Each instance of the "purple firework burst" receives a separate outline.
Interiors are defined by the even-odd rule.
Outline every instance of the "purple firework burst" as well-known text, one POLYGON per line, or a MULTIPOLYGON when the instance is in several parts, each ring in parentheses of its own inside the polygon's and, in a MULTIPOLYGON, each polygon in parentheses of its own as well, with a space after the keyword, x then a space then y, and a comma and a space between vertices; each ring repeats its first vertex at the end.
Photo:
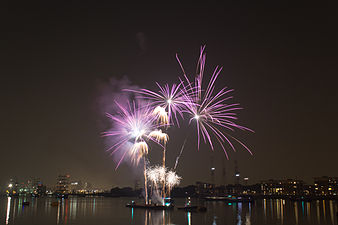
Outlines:
POLYGON ((155 107, 159 106, 167 111, 168 115, 169 124, 172 124, 174 120, 179 127, 178 115, 183 119, 183 112, 186 108, 186 101, 188 92, 187 89, 183 87, 183 83, 182 81, 178 84, 174 84, 172 85, 166 84, 163 86, 156 82, 159 89, 158 92, 150 91, 152 90, 146 89, 134 90, 126 89, 124 90, 134 92, 140 94, 140 97, 149 100, 151 105, 155 107))
POLYGON ((150 132, 158 128, 158 125, 156 125, 154 116, 152 114, 152 109, 148 103, 141 107, 134 102, 132 103, 127 102, 126 107, 115 101, 115 103, 118 107, 118 111, 114 115, 107 113, 107 116, 112 120, 113 126, 111 130, 104 132, 102 136, 107 137, 111 137, 114 143, 107 151, 111 151, 111 155, 121 150, 121 157, 118 162, 116 169, 117 169, 125 157, 128 155, 130 156, 132 161, 134 161, 138 163, 141 153, 146 154, 148 151, 146 144, 149 139, 159 144, 160 144, 157 140, 150 137, 148 135, 150 132), (138 146, 142 146, 142 148, 138 148, 138 146))
POLYGON ((185 112, 190 113, 190 118, 189 123, 196 121, 197 130, 198 148, 199 148, 201 136, 206 144, 208 142, 212 150, 215 148, 212 140, 212 135, 218 141, 228 158, 227 152, 223 143, 228 143, 235 152, 235 149, 230 139, 234 140, 240 144, 251 154, 252 154, 249 148, 240 141, 228 133, 222 128, 232 131, 236 128, 253 132, 252 130, 234 122, 237 118, 236 110, 242 109, 238 103, 230 104, 226 102, 234 97, 229 95, 233 90, 226 87, 217 92, 215 90, 215 83, 222 69, 217 66, 214 71, 208 84, 206 89, 202 88, 206 56, 204 52, 205 46, 201 47, 199 59, 197 65, 197 75, 192 83, 187 76, 181 63, 178 57, 176 57, 184 74, 184 78, 185 82, 182 86, 185 93, 190 93, 184 95, 186 108, 185 112))

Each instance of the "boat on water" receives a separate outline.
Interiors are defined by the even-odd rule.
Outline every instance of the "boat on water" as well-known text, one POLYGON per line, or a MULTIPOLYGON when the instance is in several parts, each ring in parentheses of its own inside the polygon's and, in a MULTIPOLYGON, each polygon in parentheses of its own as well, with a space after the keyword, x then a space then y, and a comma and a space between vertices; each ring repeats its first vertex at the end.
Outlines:
POLYGON ((133 201, 130 203, 126 204, 126 207, 133 208, 142 208, 147 209, 162 210, 166 210, 173 209, 174 207, 174 205, 172 199, 168 198, 167 197, 164 201, 163 205, 155 204, 138 204, 133 201))
POLYGON ((204 199, 207 201, 223 201, 231 203, 240 202, 252 202, 253 200, 253 198, 249 196, 247 197, 229 195, 227 196, 213 196, 205 197, 204 199))
POLYGON ((172 206, 159 205, 153 204, 155 205, 149 204, 134 204, 130 203, 125 205, 127 206, 125 207, 134 208, 141 208, 148 209, 161 210, 165 210, 172 209, 174 208, 173 204, 172 206))
POLYGON ((191 199, 189 196, 186 200, 186 202, 184 206, 178 206, 177 209, 179 210, 183 210, 191 212, 193 211, 194 212, 204 212, 208 209, 206 207, 202 206, 192 205, 191 203, 191 199))

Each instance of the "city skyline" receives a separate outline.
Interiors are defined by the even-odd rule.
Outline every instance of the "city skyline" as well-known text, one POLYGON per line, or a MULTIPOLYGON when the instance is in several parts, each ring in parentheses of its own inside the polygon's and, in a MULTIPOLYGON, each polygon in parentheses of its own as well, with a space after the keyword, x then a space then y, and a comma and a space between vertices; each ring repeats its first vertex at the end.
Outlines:
MULTIPOLYGON (((239 170, 233 170, 231 174, 228 171, 224 177, 223 173, 223 169, 218 169, 212 166, 209 170, 209 177, 205 179, 196 180, 190 183, 179 184, 178 186, 182 187, 196 184, 198 182, 202 182, 212 184, 217 186, 228 185, 236 185, 236 183, 243 185, 253 185, 272 180, 276 181, 283 180, 298 180, 310 185, 313 184, 316 179, 326 177, 331 177, 337 180, 338 176, 330 176, 324 175, 311 177, 311 179, 305 180, 301 177, 269 177, 256 181, 251 179, 251 178, 241 174, 239 170), (220 172, 215 172, 218 170, 220 172), (213 170, 213 172, 210 171, 213 170)), ((8 180, 0 185, 0 189, 7 189, 9 184, 17 183, 22 185, 32 183, 36 183, 37 181, 41 184, 53 189, 57 186, 60 176, 67 176, 70 182, 72 183, 74 182, 84 184, 89 184, 90 187, 96 189, 107 190, 113 187, 132 187, 136 182, 140 183, 142 179, 136 176, 132 183, 122 185, 117 183, 112 183, 109 185, 105 185, 93 183, 89 182, 89 180, 85 178, 81 178, 72 176, 71 173, 64 173, 55 175, 55 182, 49 183, 37 176, 20 177, 16 176, 12 177, 8 180)))
MULTIPOLYGON (((271 179, 263 180, 257 183, 248 183, 249 179, 244 177, 244 181, 237 180, 233 183, 223 184, 218 184, 212 181, 210 182, 197 181, 193 184, 186 185, 173 188, 176 197, 184 197, 189 191, 189 195, 203 197, 218 196, 221 200, 226 194, 248 195, 272 198, 277 195, 288 199, 292 196, 296 196, 307 199, 336 198, 338 191, 338 177, 321 176, 313 178, 313 182, 307 183, 300 179, 294 179, 290 178, 284 179, 271 179)), ((13 196, 25 196, 42 197, 48 195, 77 195, 82 196, 87 195, 116 196, 136 196, 142 193, 143 188, 139 180, 135 182, 133 187, 129 186, 124 187, 114 186, 104 189, 98 188, 90 183, 74 179, 68 174, 57 176, 57 182, 52 186, 44 184, 39 178, 32 178, 24 182, 13 179, 10 180, 5 188, 6 195, 13 196)), ((148 188, 153 185, 149 184, 148 188)))

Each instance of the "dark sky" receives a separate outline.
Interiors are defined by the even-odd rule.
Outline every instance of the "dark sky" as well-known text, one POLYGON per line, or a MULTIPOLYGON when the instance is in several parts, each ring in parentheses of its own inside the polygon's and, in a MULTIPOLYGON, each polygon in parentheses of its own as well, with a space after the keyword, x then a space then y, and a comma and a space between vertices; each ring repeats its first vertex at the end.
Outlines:
MULTIPOLYGON (((153 89, 155 81, 173 83, 181 73, 174 54, 178 53, 187 71, 193 73, 200 46, 206 44, 208 75, 216 65, 222 65, 224 69, 217 83, 217 89, 227 86, 234 89, 235 102, 240 102, 245 109, 240 112, 240 123, 256 130, 255 135, 236 131, 234 135, 244 141, 254 152, 253 157, 237 145, 237 153, 230 153, 230 161, 225 161, 227 172, 227 182, 233 182, 234 160, 237 159, 241 174, 250 178, 250 183, 270 178, 299 178, 312 183, 312 177, 321 175, 338 176, 337 125, 338 103, 337 88, 337 8, 327 3, 319 3, 315 5, 280 3, 276 2, 257 5, 242 1, 220 5, 214 4, 147 5, 143 4, 120 6, 113 2, 101 3, 81 1, 44 1, 34 4, 30 2, 5 4, 1 7, 0 96, 1 103, 0 118, 1 130, 0 137, 0 183, 3 187, 12 176, 20 180, 39 176, 46 184, 54 184, 59 173, 69 173, 73 178, 88 181, 99 187, 106 187, 131 185, 139 174, 136 169, 124 164, 115 172, 115 164, 106 151, 105 140, 99 136, 108 126, 108 120, 101 115, 104 109, 101 99, 116 90, 109 85, 111 80, 130 79, 130 84, 153 89)), ((198 180, 210 181, 209 170, 213 156, 216 169, 216 182, 222 183, 221 171, 224 155, 219 147, 213 152, 205 145, 197 152, 194 136, 188 141, 187 149, 183 154, 178 172, 183 178, 182 185, 191 184, 198 180)), ((172 165, 187 131, 172 128, 169 132, 171 138, 168 148, 168 166, 172 165)), ((160 158, 160 150, 153 150, 153 163, 160 158)))

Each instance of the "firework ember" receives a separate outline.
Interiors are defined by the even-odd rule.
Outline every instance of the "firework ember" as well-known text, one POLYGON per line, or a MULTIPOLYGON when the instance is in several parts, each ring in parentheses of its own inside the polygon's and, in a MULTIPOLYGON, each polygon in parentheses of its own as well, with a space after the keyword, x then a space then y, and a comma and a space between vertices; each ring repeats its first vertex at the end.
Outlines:
POLYGON ((166 182, 168 194, 170 197, 170 192, 173 187, 179 185, 180 181, 182 178, 177 175, 174 171, 169 171, 168 173, 167 171, 166 178, 166 182))
POLYGON ((148 146, 146 142, 142 141, 134 144, 129 153, 132 161, 133 162, 138 166, 140 159, 148 154, 148 146))
POLYGON ((158 187, 159 183, 163 182, 165 180, 166 174, 166 168, 164 168, 161 166, 153 166, 155 167, 148 168, 147 171, 148 180, 152 182, 156 188, 158 187))
POLYGON ((148 136, 154 138, 157 142, 166 144, 169 139, 169 137, 166 133, 162 133, 162 131, 160 130, 157 130, 150 132, 148 136))
POLYGON ((159 124, 164 125, 169 125, 169 121, 167 112, 166 112, 165 108, 161 107, 162 106, 158 106, 154 109, 153 114, 157 119, 157 122, 158 120, 159 124))

